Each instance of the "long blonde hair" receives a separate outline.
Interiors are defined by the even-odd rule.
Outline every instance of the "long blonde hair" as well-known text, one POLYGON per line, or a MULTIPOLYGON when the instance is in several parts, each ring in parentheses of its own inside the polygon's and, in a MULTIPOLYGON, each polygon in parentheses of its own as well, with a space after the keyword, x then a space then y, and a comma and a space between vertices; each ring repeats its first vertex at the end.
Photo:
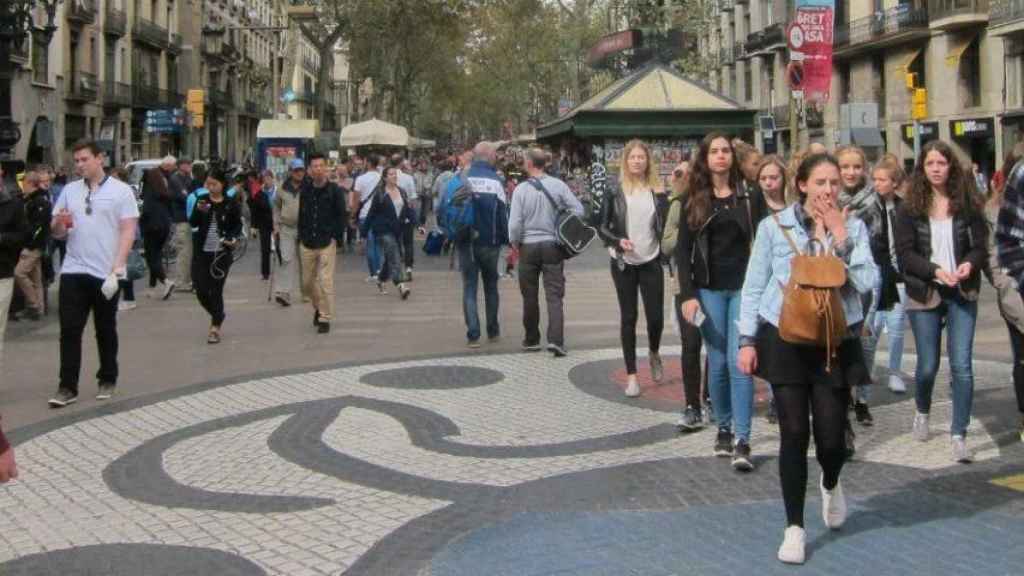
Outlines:
POLYGON ((656 192, 661 190, 662 184, 659 178, 649 146, 639 139, 634 139, 627 142, 624 147, 620 168, 620 182, 623 192, 628 195, 637 190, 650 189, 656 192), (647 163, 644 176, 641 181, 629 174, 628 163, 629 154, 636 148, 641 148, 646 155, 647 163))

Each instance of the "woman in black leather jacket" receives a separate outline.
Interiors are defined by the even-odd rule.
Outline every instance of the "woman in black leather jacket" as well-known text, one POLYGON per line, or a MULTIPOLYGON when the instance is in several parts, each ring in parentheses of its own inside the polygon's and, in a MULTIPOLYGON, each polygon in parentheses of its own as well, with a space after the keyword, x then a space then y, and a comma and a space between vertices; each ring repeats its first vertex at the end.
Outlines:
POLYGON ((664 218, 668 204, 666 195, 661 193, 661 184, 648 146, 640 140, 631 140, 624 146, 620 176, 620 189, 602 203, 598 232, 611 254, 611 273, 616 289, 620 311, 620 335, 627 372, 626 396, 633 397, 640 395, 636 363, 636 326, 638 318, 638 292, 643 301, 647 325, 651 378, 659 383, 663 376, 663 366, 659 351, 663 325, 664 274, 660 259, 660 240, 662 236, 664 218))
POLYGON ((757 226, 768 210, 763 194, 746 187, 732 143, 723 133, 712 133, 704 138, 692 166, 675 255, 683 319, 700 327, 708 357, 708 386, 718 428, 714 451, 716 456, 731 457, 734 469, 745 471, 754 469, 749 446, 753 405, 753 380, 738 369, 739 336, 737 322, 740 306, 740 295, 757 226))
POLYGON ((972 354, 981 274, 986 262, 988 229, 980 199, 972 182, 949 145, 941 141, 931 141, 923 147, 913 174, 909 193, 898 211, 894 230, 897 258, 904 280, 908 297, 906 305, 917 352, 915 401, 917 409, 912 428, 913 437, 922 442, 928 439, 932 392, 939 365, 941 333, 945 326, 952 384, 953 413, 950 434, 953 461, 969 463, 973 457, 966 445, 966 435, 972 409, 974 381, 972 367, 972 354))
POLYGON ((193 283, 197 297, 202 307, 211 315, 211 324, 208 335, 207 344, 220 343, 220 329, 225 318, 223 292, 227 275, 233 262, 233 252, 243 234, 242 225, 241 207, 237 199, 226 194, 228 179, 222 170, 212 170, 206 179, 205 186, 208 193, 201 196, 189 218, 193 231, 193 256, 192 267, 193 283))

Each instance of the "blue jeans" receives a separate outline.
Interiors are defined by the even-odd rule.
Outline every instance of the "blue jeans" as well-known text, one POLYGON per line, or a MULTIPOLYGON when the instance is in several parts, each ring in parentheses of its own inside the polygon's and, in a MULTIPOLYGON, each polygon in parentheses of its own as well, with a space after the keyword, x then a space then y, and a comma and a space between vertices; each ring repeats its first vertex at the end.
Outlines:
POLYGON ((726 291, 699 289, 698 299, 706 318, 700 329, 707 350, 708 362, 708 377, 707 384, 719 429, 733 429, 737 440, 741 439, 749 442, 753 407, 753 379, 740 372, 737 364, 739 335, 737 326, 741 297, 740 291, 726 291))
POLYGON ((974 384, 972 366, 972 354, 977 312, 977 302, 966 301, 960 298, 943 298, 939 306, 931 310, 909 310, 908 314, 915 341, 917 356, 915 379, 916 386, 915 395, 917 411, 926 414, 930 412, 934 384, 940 361, 940 349, 942 326, 945 318, 947 333, 947 352, 952 379, 952 390, 953 412, 951 428, 951 435, 966 435, 972 409, 974 384))
MULTIPOLYGON (((898 290, 900 301, 895 303, 890 310, 881 311, 874 308, 870 311, 864 325, 869 327, 869 335, 862 337, 865 364, 870 376, 874 371, 874 363, 878 341, 883 331, 888 331, 889 367, 889 373, 898 375, 901 369, 904 343, 904 330, 906 315, 903 303, 906 299, 905 288, 900 284, 898 290)), ((867 403, 869 386, 856 387, 858 402, 867 403)), ((880 298, 881 286, 876 286, 874 294, 874 302, 876 307, 880 298)))
POLYGON ((481 332, 477 301, 478 280, 482 277, 487 321, 487 336, 494 339, 500 335, 498 312, 499 304, 498 279, 498 263, 501 250, 501 246, 480 246, 466 243, 457 246, 459 261, 463 282, 463 309, 465 322, 467 326, 467 339, 471 341, 480 340, 481 332))
POLYGON ((367 233, 366 239, 366 257, 370 276, 376 276, 381 270, 381 261, 382 257, 380 251, 374 232, 372 230, 367 233))

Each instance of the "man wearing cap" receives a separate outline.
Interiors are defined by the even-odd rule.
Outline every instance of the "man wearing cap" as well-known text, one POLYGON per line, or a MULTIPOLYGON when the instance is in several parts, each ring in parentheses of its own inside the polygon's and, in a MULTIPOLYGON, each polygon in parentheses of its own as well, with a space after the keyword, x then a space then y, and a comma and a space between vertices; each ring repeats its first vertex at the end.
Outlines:
POLYGON ((290 172, 288 178, 281 187, 279 193, 275 194, 272 201, 273 213, 273 228, 280 254, 279 266, 273 277, 275 301, 283 307, 291 306, 291 293, 295 287, 297 271, 299 267, 298 226, 300 202, 300 192, 306 179, 305 165, 302 159, 296 158, 289 163, 290 172))

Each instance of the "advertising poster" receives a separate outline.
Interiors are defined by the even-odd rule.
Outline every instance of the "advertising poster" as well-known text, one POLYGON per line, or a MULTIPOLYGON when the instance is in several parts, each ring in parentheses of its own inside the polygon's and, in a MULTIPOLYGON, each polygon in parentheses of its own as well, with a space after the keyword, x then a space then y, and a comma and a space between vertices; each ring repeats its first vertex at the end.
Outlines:
POLYGON ((834 20, 834 0, 796 0, 795 18, 788 28, 787 38, 790 50, 790 68, 788 75, 791 88, 799 96, 812 103, 822 104, 829 100, 832 72, 832 63, 834 20))

